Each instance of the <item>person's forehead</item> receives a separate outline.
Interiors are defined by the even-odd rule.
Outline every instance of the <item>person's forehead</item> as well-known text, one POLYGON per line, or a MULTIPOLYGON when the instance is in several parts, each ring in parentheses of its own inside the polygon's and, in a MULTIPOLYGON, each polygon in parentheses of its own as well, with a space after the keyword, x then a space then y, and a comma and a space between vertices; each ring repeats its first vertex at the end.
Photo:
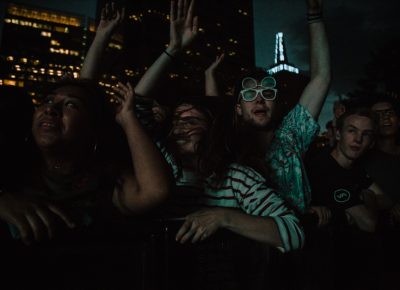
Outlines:
POLYGON ((393 105, 391 103, 387 102, 377 102, 379 103, 375 103, 372 107, 372 109, 374 112, 379 111, 387 110, 391 110, 393 109, 393 105))
POLYGON ((198 117, 203 118, 206 116, 192 105, 190 104, 180 104, 175 110, 175 115, 181 117, 198 117))
POLYGON ((350 126, 355 127, 361 130, 373 130, 374 126, 373 127, 373 122, 371 118, 365 116, 355 115, 350 115, 345 119, 344 124, 346 127, 350 126))
POLYGON ((69 85, 67 86, 63 86, 55 89, 49 94, 52 95, 53 95, 61 97, 71 97, 83 100, 84 101, 88 101, 89 99, 89 97, 83 88, 77 86, 69 85))

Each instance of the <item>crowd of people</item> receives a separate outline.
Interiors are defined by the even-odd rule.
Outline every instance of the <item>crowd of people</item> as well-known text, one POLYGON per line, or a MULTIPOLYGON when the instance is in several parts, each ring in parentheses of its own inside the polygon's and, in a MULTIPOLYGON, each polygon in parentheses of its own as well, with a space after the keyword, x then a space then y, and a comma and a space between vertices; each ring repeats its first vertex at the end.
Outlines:
POLYGON ((2 101, 1 144, 3 149, 0 200, 1 239, 4 245, 2 250, 10 275, 23 282, 25 273, 30 273, 40 285, 68 269, 73 277, 64 278, 81 284, 51 285, 53 289, 125 289, 121 281, 147 289, 359 289, 396 289, 396 268, 388 260, 396 262, 399 252, 397 248, 400 214, 397 178, 400 152, 397 138, 400 122, 399 108, 395 100, 381 97, 368 104, 344 107, 332 124, 332 139, 327 149, 317 150, 312 145, 319 132, 318 117, 328 92, 331 79, 330 54, 322 13, 322 0, 307 0, 307 18, 310 42, 310 80, 299 96, 298 104, 285 115, 280 114, 281 84, 274 76, 259 68, 248 71, 237 81, 230 95, 221 94, 215 70, 224 62, 224 54, 218 56, 205 73, 205 96, 180 96, 173 107, 165 108, 157 102, 162 96, 161 80, 181 54, 196 39, 199 29, 194 0, 177 0, 170 3, 170 41, 168 46, 148 69, 137 84, 118 82, 114 87, 113 103, 98 85, 101 62, 112 34, 125 18, 125 11, 109 3, 104 7, 95 37, 84 60, 79 79, 64 79, 50 88, 45 97, 33 110, 28 97, 23 95, 2 101), (100 266, 61 258, 52 263, 38 257, 56 244, 60 247, 85 246, 81 254, 117 236, 135 249, 135 253, 107 248, 108 260, 100 266), (112 272, 115 280, 100 286, 93 281, 112 272), (151 223, 162 220, 164 236, 153 239, 158 227, 151 223), (152 275, 146 274, 142 265, 151 263, 152 275), (162 280, 145 286, 136 281, 162 280), (81 268, 80 263, 91 266, 92 274, 81 268), (10 113, 20 111, 17 121, 10 113), (23 163, 15 161, 18 154, 23 163))

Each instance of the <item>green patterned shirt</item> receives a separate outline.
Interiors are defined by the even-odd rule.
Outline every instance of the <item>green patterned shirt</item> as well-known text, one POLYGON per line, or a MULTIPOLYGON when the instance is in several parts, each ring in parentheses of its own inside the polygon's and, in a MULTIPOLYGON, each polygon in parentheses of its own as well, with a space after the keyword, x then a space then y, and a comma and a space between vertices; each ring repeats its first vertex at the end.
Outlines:
POLYGON ((319 131, 319 125, 303 105, 297 104, 288 114, 283 120, 282 123, 275 133, 274 138, 267 153, 266 157, 274 173, 273 179, 283 198, 287 201, 289 205, 299 213, 303 213, 310 203, 311 197, 311 190, 303 162, 303 158, 311 143, 317 135, 319 131))

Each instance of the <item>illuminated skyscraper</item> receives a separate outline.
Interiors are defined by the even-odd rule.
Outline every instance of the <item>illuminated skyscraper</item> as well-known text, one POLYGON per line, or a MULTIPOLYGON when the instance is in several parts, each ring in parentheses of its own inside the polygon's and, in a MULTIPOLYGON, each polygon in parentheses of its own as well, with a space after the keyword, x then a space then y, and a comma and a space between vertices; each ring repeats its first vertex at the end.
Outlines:
POLYGON ((276 32, 275 50, 274 65, 273 65, 267 70, 270 74, 274 74, 280 71, 287 71, 292 73, 299 74, 299 69, 295 67, 288 62, 288 58, 286 53, 286 49, 284 40, 284 36, 282 32, 278 32, 277 34, 276 32))
POLYGON ((49 83, 54 82, 66 75, 77 78, 88 44, 87 39, 94 30, 94 23, 86 16, 68 13, 22 4, 17 4, 7 1, 2 3, 2 17, 0 48, 0 85, 23 87, 33 96, 49 83))
POLYGON ((276 39, 274 57, 274 64, 265 69, 267 72, 275 77, 277 81, 279 92, 278 98, 282 108, 282 113, 285 114, 297 104, 302 92, 307 84, 309 80, 308 76, 300 72, 298 68, 288 62, 288 56, 287 56, 283 33, 279 32, 276 35, 276 39))

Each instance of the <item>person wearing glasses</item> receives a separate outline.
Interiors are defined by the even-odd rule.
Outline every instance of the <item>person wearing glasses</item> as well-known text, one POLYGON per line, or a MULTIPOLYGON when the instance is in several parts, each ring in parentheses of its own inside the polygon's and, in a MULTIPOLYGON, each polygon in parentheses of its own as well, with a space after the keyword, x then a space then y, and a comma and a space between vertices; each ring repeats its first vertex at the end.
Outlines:
POLYGON ((382 266, 383 272, 382 281, 384 281, 384 289, 390 289, 390 286, 398 285, 398 275, 400 268, 397 262, 400 257, 400 252, 398 246, 400 239, 400 173, 400 150, 399 139, 400 118, 399 103, 394 97, 388 96, 383 97, 379 97, 373 100, 371 108, 378 126, 375 148, 368 153, 365 162, 365 168, 369 175, 379 186, 382 190, 382 194, 377 194, 376 197, 379 211, 380 225, 379 229, 382 240, 383 247, 382 260, 386 262, 382 266))
MULTIPOLYGON (((216 134, 218 138, 214 138, 213 130, 220 122, 223 115, 219 113, 219 109, 201 99, 185 97, 173 110, 173 120, 166 145, 160 148, 171 168, 175 178, 176 190, 175 198, 180 199, 179 212, 173 212, 185 221, 176 236, 176 241, 181 243, 190 242, 198 242, 209 238, 219 229, 224 228, 243 236, 277 247, 284 252, 301 248, 303 243, 303 233, 293 212, 288 210, 284 202, 275 191, 268 186, 265 179, 251 168, 236 163, 222 145, 220 155, 214 143, 221 139, 222 133, 216 134)), ((152 94, 166 70, 178 56, 180 52, 192 42, 198 33, 198 21, 194 13, 194 1, 186 1, 180 0, 171 2, 170 20, 171 24, 170 35, 170 43, 160 56, 146 72, 136 86, 135 91, 142 96, 148 96, 152 94)))
POLYGON ((234 94, 237 98, 236 109, 236 121, 238 128, 248 134, 251 127, 253 137, 238 139, 240 151, 239 155, 245 160, 260 158, 264 159, 264 165, 259 161, 261 167, 265 169, 271 168, 274 181, 285 199, 298 213, 305 213, 310 202, 311 196, 310 188, 304 168, 302 159, 312 141, 319 131, 317 120, 329 88, 331 74, 328 42, 322 17, 322 0, 308 0, 308 19, 310 39, 310 52, 311 56, 310 69, 310 80, 302 93, 298 104, 286 115, 280 124, 278 116, 278 100, 284 98, 276 80, 261 69, 256 69, 247 74, 237 83, 234 94))

